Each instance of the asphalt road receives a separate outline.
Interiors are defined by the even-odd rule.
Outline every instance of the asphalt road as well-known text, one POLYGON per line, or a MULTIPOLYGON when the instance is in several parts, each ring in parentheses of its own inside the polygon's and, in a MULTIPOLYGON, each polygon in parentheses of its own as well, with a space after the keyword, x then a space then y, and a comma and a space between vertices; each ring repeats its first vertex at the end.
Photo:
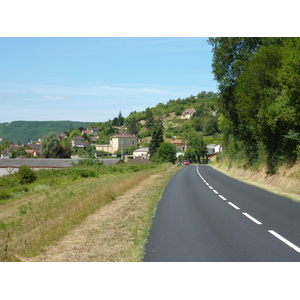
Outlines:
POLYGON ((191 165, 185 167, 173 176, 167 186, 158 205, 145 249, 145 255, 143 261, 148 262, 270 262, 293 262, 300 261, 300 204, 291 200, 243 183, 233 179, 215 170, 208 165, 191 165))

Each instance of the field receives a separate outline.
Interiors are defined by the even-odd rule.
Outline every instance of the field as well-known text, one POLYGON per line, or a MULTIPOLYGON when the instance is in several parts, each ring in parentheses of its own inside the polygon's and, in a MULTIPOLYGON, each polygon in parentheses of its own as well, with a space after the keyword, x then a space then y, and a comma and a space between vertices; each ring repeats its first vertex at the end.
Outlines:
MULTIPOLYGON (((143 249, 157 203, 165 186, 170 178, 178 169, 170 164, 156 165, 124 165, 98 166, 80 166, 58 170, 38 171, 37 179, 32 183, 9 188, 6 192, 10 197, 0 202, 0 261, 140 261, 143 256, 143 249), (71 252, 63 247, 64 243, 73 237, 75 249, 81 249, 71 252), (91 243, 99 246, 91 248, 91 243), (79 243, 85 239, 84 244, 79 243)), ((17 174, 12 176, 16 182, 17 174)), ((1 194, 5 194, 3 187, 1 194)))

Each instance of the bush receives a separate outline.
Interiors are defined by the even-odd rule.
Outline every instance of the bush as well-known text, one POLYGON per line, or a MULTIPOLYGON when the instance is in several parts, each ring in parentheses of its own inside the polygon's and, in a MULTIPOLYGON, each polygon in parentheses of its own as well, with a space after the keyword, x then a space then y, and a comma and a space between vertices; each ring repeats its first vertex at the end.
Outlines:
POLYGON ((0 200, 6 200, 10 198, 11 196, 9 192, 5 190, 0 190, 0 200))
POLYGON ((28 166, 24 165, 20 167, 18 173, 19 180, 21 184, 28 184, 33 182, 36 181, 37 177, 36 172, 31 169, 28 166))

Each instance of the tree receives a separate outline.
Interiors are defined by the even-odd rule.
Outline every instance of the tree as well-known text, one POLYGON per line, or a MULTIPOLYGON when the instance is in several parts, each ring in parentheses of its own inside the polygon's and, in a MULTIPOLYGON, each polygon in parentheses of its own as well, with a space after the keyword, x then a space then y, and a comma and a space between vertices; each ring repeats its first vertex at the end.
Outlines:
POLYGON ((121 111, 119 111, 119 113, 118 117, 115 117, 112 122, 112 126, 116 126, 119 127, 123 125, 125 120, 123 116, 122 115, 121 111))
POLYGON ((152 110, 148 107, 146 110, 145 117, 145 126, 147 130, 153 129, 152 128, 154 124, 154 118, 152 110))
POLYGON ((41 153, 47 158, 49 158, 51 155, 54 148, 60 144, 60 142, 55 133, 53 132, 51 132, 44 136, 41 142, 41 153))
POLYGON ((157 151, 161 144, 164 140, 164 136, 163 127, 162 123, 157 123, 153 129, 151 139, 149 146, 149 151, 150 159, 152 158, 157 151))
MULTIPOLYGON (((207 151, 206 144, 201 133, 191 131, 191 132, 188 133, 187 138, 187 142, 188 146, 192 149, 197 163, 201 163, 201 161, 206 161, 206 157, 207 151)), ((191 154, 192 156, 192 151, 191 154)))
POLYGON ((128 131, 132 134, 137 134, 138 132, 138 123, 135 117, 129 117, 128 123, 127 127, 128 125, 128 131))
POLYGON ((168 142, 162 142, 159 147, 155 155, 154 156, 154 160, 152 159, 153 161, 166 162, 170 162, 174 164, 176 161, 176 147, 172 144, 168 142))
POLYGON ((186 150, 184 154, 184 159, 189 161, 191 163, 197 162, 197 160, 195 152, 193 148, 190 148, 186 149, 186 150))
POLYGON ((50 157, 53 158, 70 158, 71 156, 71 149, 69 148, 65 148, 61 145, 56 145, 51 151, 50 157))
POLYGON ((82 132, 78 129, 74 130, 73 130, 70 135, 70 138, 72 138, 76 136, 82 136, 82 132))

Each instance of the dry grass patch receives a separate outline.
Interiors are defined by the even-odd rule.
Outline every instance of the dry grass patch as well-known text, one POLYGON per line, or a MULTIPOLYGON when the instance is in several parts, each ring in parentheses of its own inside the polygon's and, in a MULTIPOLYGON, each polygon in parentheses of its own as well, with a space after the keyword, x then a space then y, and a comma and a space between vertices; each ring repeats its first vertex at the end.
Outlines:
POLYGON ((161 170, 158 174, 154 174, 142 181, 123 195, 118 197, 112 202, 104 206, 93 214, 89 215, 81 225, 76 227, 58 242, 47 248, 45 252, 29 261, 68 262, 130 262, 141 261, 144 254, 144 248, 158 200, 160 199, 163 189, 171 177, 178 169, 174 166, 165 170, 161 170))
POLYGON ((217 170, 233 178, 246 183, 269 191, 291 199, 295 201, 300 201, 300 187, 299 183, 300 175, 300 166, 298 163, 292 167, 285 165, 281 166, 274 175, 266 175, 266 171, 267 169, 266 165, 262 165, 256 170, 246 169, 233 165, 229 169, 228 167, 229 163, 225 161, 223 163, 219 163, 215 162, 211 166, 217 170))

